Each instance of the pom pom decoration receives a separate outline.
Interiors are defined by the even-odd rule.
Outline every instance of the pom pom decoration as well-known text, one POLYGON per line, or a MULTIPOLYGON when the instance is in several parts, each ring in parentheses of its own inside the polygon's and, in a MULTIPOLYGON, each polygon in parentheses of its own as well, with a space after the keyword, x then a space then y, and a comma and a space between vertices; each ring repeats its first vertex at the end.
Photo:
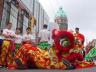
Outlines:
POLYGON ((43 50, 45 50, 50 48, 50 44, 47 43, 49 42, 41 42, 37 45, 43 50))

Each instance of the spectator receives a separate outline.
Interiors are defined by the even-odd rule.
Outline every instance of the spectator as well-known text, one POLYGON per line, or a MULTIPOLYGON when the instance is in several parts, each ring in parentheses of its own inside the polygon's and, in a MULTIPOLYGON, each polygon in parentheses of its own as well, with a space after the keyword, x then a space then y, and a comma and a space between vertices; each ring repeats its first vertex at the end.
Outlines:
POLYGON ((12 59, 12 53, 14 49, 13 43, 13 39, 15 35, 14 31, 10 28, 12 28, 12 23, 9 22, 7 25, 7 28, 3 30, 3 35, 5 39, 4 39, 1 52, 1 54, 0 58, 1 56, 0 63, 1 61, 0 65, 4 66, 8 66, 8 65, 12 64, 13 60, 12 61, 13 57, 12 59))
POLYGON ((44 29, 40 30, 39 35, 39 44, 40 48, 45 49, 49 47, 49 44, 48 43, 50 39, 50 33, 47 29, 47 25, 45 24, 44 23, 43 28, 44 29))
POLYGON ((26 34, 23 35, 23 42, 26 43, 32 43, 34 46, 35 42, 35 37, 32 33, 31 35, 31 28, 29 26, 26 30, 26 34))
POLYGON ((17 51, 20 47, 22 43, 22 39, 23 39, 21 35, 20 34, 21 30, 20 32, 20 28, 16 28, 16 32, 15 35, 16 33, 15 38, 15 51, 17 51))

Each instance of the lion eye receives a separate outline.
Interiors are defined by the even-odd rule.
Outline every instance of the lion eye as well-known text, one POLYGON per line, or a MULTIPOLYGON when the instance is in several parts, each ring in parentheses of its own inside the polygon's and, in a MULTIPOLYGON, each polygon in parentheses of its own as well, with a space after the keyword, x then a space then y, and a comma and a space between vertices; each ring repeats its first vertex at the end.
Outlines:
POLYGON ((60 45, 63 47, 65 47, 69 45, 70 43, 68 39, 66 38, 61 38, 60 41, 60 45))

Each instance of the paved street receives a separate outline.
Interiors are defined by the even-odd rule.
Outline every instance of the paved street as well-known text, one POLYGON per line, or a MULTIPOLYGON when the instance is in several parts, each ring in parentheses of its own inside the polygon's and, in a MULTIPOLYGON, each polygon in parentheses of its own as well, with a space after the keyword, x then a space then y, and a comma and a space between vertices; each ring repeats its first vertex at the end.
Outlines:
POLYGON ((0 72, 57 72, 55 71, 59 72, 57 71, 64 72, 96 72, 96 67, 94 67, 92 68, 81 69, 69 70, 38 70, 40 69, 36 70, 35 69, 33 70, 10 70, 3 68, 0 69, 0 72))

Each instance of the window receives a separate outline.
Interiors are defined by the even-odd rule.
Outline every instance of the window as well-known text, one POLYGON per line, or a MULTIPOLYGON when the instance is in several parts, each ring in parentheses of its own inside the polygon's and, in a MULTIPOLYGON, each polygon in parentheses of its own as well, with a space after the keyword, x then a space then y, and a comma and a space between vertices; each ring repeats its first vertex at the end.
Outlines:
POLYGON ((27 32, 26 31, 27 26, 28 28, 28 19, 25 15, 24 17, 23 26, 23 33, 27 32))
POLYGON ((11 10, 10 17, 10 21, 12 24, 12 28, 15 32, 15 30, 17 26, 17 22, 18 12, 18 8, 13 5, 12 3, 11 5, 11 10))
POLYGON ((9 21, 10 13, 10 5, 6 2, 4 2, 3 15, 2 16, 1 27, 4 28, 6 27, 6 23, 9 21))

